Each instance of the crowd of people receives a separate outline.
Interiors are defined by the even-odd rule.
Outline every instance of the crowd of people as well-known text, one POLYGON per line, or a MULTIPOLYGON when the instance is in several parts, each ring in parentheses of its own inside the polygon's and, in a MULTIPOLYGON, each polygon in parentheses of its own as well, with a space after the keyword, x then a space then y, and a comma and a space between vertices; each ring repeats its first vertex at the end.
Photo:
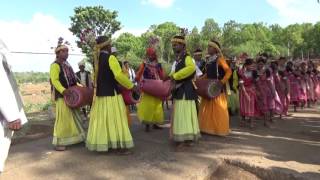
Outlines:
MULTIPOLYGON (((137 106, 137 117, 144 126, 147 133, 153 129, 161 129, 164 122, 164 112, 163 103, 164 99, 141 91, 139 84, 146 79, 169 81, 174 85, 171 96, 173 104, 170 114, 170 137, 175 143, 177 151, 193 145, 198 141, 202 133, 213 135, 224 136, 230 133, 229 120, 229 115, 240 115, 240 126, 255 128, 256 119, 262 119, 265 126, 269 128, 276 115, 287 116, 289 105, 293 105, 295 111, 306 106, 311 107, 320 97, 320 87, 319 72, 312 61, 287 61, 286 57, 281 57, 276 60, 265 53, 258 54, 255 58, 250 58, 246 53, 242 53, 237 59, 228 59, 222 54, 220 42, 210 39, 206 50, 197 49, 191 54, 187 53, 185 37, 178 34, 172 38, 172 47, 175 59, 170 73, 166 74, 157 56, 156 48, 152 47, 147 48, 145 57, 136 72, 130 67, 128 62, 119 63, 110 39, 104 36, 97 37, 97 42, 94 62, 93 87, 95 87, 94 98, 91 108, 88 133, 81 127, 79 111, 68 107, 62 97, 68 93, 68 87, 77 85, 77 78, 85 77, 84 70, 80 70, 75 76, 71 67, 67 62, 68 48, 64 45, 59 45, 56 50, 57 60, 51 66, 50 75, 55 94, 56 114, 53 142, 57 151, 65 150, 66 146, 84 141, 89 151, 107 151, 114 149, 122 154, 131 154, 130 150, 134 145, 130 130, 130 107, 126 106, 123 99, 120 86, 135 92, 141 92, 141 98, 137 106), (206 98, 198 96, 196 83, 198 79, 216 80, 218 85, 223 87, 217 96, 213 98, 206 98), (205 55, 205 59, 201 58, 205 55)), ((81 80, 82 84, 88 84, 85 80, 81 80)))
POLYGON ((265 126, 269 127, 273 121, 273 117, 277 115, 281 118, 288 115, 289 105, 293 106, 294 112, 298 111, 298 107, 302 109, 306 107, 312 107, 320 98, 320 74, 317 68, 316 62, 300 60, 290 61, 283 57, 277 59, 268 57, 266 53, 261 54, 254 58, 250 58, 244 53, 240 59, 241 64, 234 62, 230 62, 233 70, 232 78, 229 81, 231 85, 231 93, 229 93, 229 106, 231 113, 238 109, 239 109, 242 119, 240 123, 241 126, 249 126, 250 128, 254 128, 254 119, 262 118, 265 126))
MULTIPOLYGON (((116 57, 116 49, 112 47, 111 40, 105 36, 97 36, 94 54, 92 79, 90 72, 86 71, 83 63, 79 63, 80 72, 75 73, 68 62, 68 46, 60 43, 55 50, 56 60, 50 65, 50 80, 52 87, 52 95, 55 106, 55 120, 52 143, 57 151, 65 151, 67 146, 83 142, 85 142, 87 150, 102 152, 113 150, 121 154, 131 154, 134 143, 130 130, 130 108, 125 105, 121 92, 121 87, 137 92, 141 92, 141 98, 137 106, 137 117, 144 126, 147 133, 152 129, 161 129, 164 122, 164 112, 163 103, 165 99, 154 96, 142 91, 139 85, 143 80, 148 79, 170 81, 173 86, 171 96, 173 104, 170 114, 170 137, 175 145, 175 150, 180 151, 196 144, 202 133, 211 135, 226 136, 230 133, 229 122, 229 115, 240 115, 240 126, 255 128, 255 119, 263 119, 264 126, 269 127, 276 115, 283 116, 288 116, 289 105, 293 105, 294 111, 312 106, 320 99, 320 75, 319 70, 314 62, 301 60, 289 61, 284 56, 276 59, 270 57, 264 52, 251 59, 246 53, 242 53, 238 58, 226 58, 221 51, 221 44, 215 40, 209 40, 206 50, 197 49, 189 55, 186 49, 186 41, 184 36, 178 35, 172 38, 172 49, 175 57, 170 73, 166 73, 158 60, 156 48, 150 47, 146 49, 146 55, 137 71, 129 67, 127 61, 121 64, 116 57), (84 86, 94 88, 94 97, 90 108, 82 108, 84 115, 89 114, 89 125, 86 131, 81 121, 80 109, 68 107, 63 97, 70 93, 68 88, 73 86, 84 86), (215 80, 218 86, 223 87, 217 96, 213 98, 200 97, 197 93, 197 86, 195 82, 200 79, 215 80)), ((0 165, 4 163, 9 148, 12 131, 20 128, 22 119, 26 119, 24 113, 20 113, 21 109, 19 105, 10 108, 16 110, 10 115, 5 111, 7 104, 1 104, 1 119, 8 119, 1 122, 1 143, 6 142, 9 147, 2 151, 0 165), (10 138, 4 135, 10 133, 10 138), (3 124, 8 121, 13 123, 3 124)), ((18 99, 12 92, 7 98, 18 99)), ((15 84, 8 81, 8 87, 12 88, 15 84)), ((9 70, 2 68, 4 73, 9 70)))

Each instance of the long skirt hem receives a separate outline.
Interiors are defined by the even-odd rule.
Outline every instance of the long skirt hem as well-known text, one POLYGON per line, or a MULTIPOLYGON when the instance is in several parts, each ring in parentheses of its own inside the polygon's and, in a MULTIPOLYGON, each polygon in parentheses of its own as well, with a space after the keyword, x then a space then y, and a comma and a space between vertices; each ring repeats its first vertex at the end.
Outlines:
POLYGON ((178 142, 182 142, 190 140, 191 141, 198 141, 201 136, 200 133, 198 134, 186 134, 180 135, 174 134, 173 137, 173 141, 178 142))
POLYGON ((53 137, 53 141, 52 144, 56 146, 66 146, 80 143, 84 141, 85 139, 85 134, 80 134, 80 135, 72 137, 63 138, 53 137))
POLYGON ((92 151, 105 152, 110 150, 111 149, 130 149, 134 147, 134 145, 133 141, 130 141, 126 142, 109 142, 106 144, 88 144, 87 142, 86 146, 88 149, 88 150, 92 151))

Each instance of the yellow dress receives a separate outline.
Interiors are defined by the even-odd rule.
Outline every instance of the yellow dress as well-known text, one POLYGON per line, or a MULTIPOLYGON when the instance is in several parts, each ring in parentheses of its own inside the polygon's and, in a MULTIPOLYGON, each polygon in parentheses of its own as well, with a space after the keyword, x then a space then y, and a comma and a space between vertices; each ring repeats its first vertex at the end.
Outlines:
MULTIPOLYGON (((164 114, 162 104, 162 99, 158 98, 159 97, 152 96, 146 93, 142 92, 141 97, 140 103, 137 106, 137 115, 142 124, 163 124, 164 122, 164 114)), ((144 64, 142 64, 139 69, 138 74, 137 72, 137 77, 139 80, 143 76, 144 70, 144 64)))
MULTIPOLYGON (((78 109, 72 109, 67 106, 63 98, 58 98, 55 102, 55 111, 56 117, 54 126, 53 139, 53 145, 58 146, 64 146, 79 143, 85 140, 85 132, 80 121, 81 121, 80 112, 78 109)), ((60 82, 59 79, 60 68, 58 64, 54 63, 53 63, 50 68, 50 78, 53 86, 61 93, 62 93, 65 89, 60 82)))
MULTIPOLYGON (((208 134, 224 136, 229 134, 229 118, 227 102, 227 98, 225 92, 224 92, 219 95, 219 96, 212 99, 210 99, 202 98, 201 101, 199 111, 199 123, 201 132, 207 133, 208 134)), ((224 84, 227 82, 230 77, 232 73, 224 58, 220 57, 217 62, 219 66, 220 66, 224 69, 225 73, 224 78, 220 81, 224 84)))
POLYGON ((239 100, 238 82, 238 78, 237 71, 235 70, 232 75, 233 79, 233 86, 232 88, 236 91, 230 90, 230 94, 228 94, 227 99, 228 103, 228 107, 230 110, 232 114, 237 114, 235 113, 239 112, 240 107, 239 100))
MULTIPOLYGON (((91 113, 86 143, 86 147, 91 151, 107 151, 110 149, 115 149, 122 148, 124 149, 131 148, 134 146, 128 123, 127 111, 122 95, 118 94, 113 96, 96 96, 92 106, 91 113)), ((133 84, 122 71, 122 70, 115 56, 111 55, 109 58, 109 66, 111 70, 114 75, 116 81, 126 88, 130 89, 134 86, 133 84)))
POLYGON ((137 115, 142 124, 163 124, 164 122, 164 116, 162 104, 162 100, 158 98, 145 93, 142 93, 141 101, 140 102, 137 106, 137 115))

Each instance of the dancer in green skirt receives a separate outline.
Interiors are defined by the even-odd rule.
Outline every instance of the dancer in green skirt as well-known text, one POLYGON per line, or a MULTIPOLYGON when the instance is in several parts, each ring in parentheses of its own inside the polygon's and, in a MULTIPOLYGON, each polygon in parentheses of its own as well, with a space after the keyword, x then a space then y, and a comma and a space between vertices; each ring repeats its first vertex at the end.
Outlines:
POLYGON ((120 153, 125 154, 132 153, 128 150, 134 146, 132 137, 129 129, 126 108, 122 95, 120 93, 119 84, 128 89, 136 88, 126 75, 123 73, 117 58, 113 55, 111 55, 111 41, 105 36, 99 36, 96 41, 96 48, 94 64, 95 72, 95 95, 92 106, 88 132, 86 146, 90 151, 107 151, 110 149, 114 149, 119 150, 120 153))
POLYGON ((52 91, 55 103, 56 109, 56 118, 54 126, 53 139, 53 144, 57 151, 61 151, 65 150, 67 145, 70 145, 82 142, 85 140, 85 133, 80 121, 81 121, 80 116, 79 109, 72 109, 67 106, 63 98, 63 95, 67 94, 69 87, 77 85, 75 74, 71 66, 67 61, 68 55, 68 47, 64 45, 60 44, 55 50, 56 56, 56 61, 51 65, 50 70, 50 79, 52 86, 52 91))
POLYGON ((176 143, 177 150, 180 150, 185 145, 189 146, 199 139, 200 135, 196 106, 196 101, 198 97, 195 90, 195 86, 193 80, 195 74, 196 66, 191 56, 186 53, 186 44, 184 36, 175 36, 172 40, 172 45, 176 60, 173 65, 172 70, 170 76, 175 83, 175 89, 173 93, 174 105, 173 109, 172 122, 172 133, 173 139, 176 143))

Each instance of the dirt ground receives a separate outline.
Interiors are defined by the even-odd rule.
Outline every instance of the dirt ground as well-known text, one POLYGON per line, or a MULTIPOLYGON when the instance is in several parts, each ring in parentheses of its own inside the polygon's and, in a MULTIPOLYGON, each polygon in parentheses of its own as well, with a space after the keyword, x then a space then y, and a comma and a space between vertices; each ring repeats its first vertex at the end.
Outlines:
POLYGON ((282 119, 277 118, 271 128, 265 128, 260 120, 256 121, 257 126, 254 130, 244 127, 239 127, 239 119, 235 116, 231 117, 230 125, 232 130, 229 136, 223 137, 203 135, 199 143, 183 152, 175 152, 168 137, 169 131, 167 123, 162 130, 153 130, 149 133, 145 133, 142 125, 137 121, 136 114, 132 112, 133 122, 131 129, 135 143, 134 154, 129 156, 120 156, 115 153, 96 153, 90 152, 81 144, 70 147, 64 152, 57 152, 52 149, 51 140, 53 121, 49 119, 49 112, 27 114, 31 122, 23 131, 16 134, 6 166, 5 172, 0 176, 0 180, 21 179, 213 179, 234 179, 238 180, 265 179, 320 179, 320 105, 313 108, 307 108, 282 119))
POLYGON ((43 82, 45 83, 30 84, 32 83, 21 84, 20 86, 20 90, 24 104, 40 104, 47 103, 50 99, 51 95, 50 94, 50 84, 47 82, 43 82))

